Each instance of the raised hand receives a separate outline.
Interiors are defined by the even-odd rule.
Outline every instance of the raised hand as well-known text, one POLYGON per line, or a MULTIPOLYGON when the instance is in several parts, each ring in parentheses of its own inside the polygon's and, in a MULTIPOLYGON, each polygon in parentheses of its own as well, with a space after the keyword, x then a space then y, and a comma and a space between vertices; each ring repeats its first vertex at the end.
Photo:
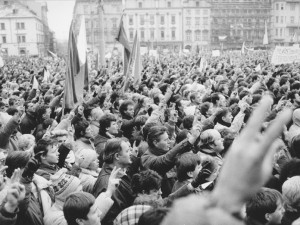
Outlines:
POLYGON ((240 135, 234 141, 227 155, 227 157, 222 169, 218 182, 214 191, 213 196, 222 208, 230 212, 236 212, 240 210, 245 201, 261 187, 267 180, 271 174, 273 157, 276 150, 276 145, 279 143, 274 141, 282 132, 285 124, 287 124, 291 118, 291 110, 286 110, 279 114, 263 135, 259 132, 266 116, 266 113, 270 108, 273 103, 273 101, 270 96, 264 96, 259 105, 255 110, 248 123, 240 135))
POLYGON ((108 187, 106 193, 110 198, 118 186, 120 181, 120 178, 125 174, 121 171, 123 170, 120 168, 116 169, 118 168, 114 167, 109 178, 108 185, 108 187))
POLYGON ((8 189, 6 199, 7 201, 4 206, 7 211, 11 213, 15 212, 15 211, 18 206, 20 201, 22 201, 25 197, 25 187, 19 183, 13 183, 8 189))

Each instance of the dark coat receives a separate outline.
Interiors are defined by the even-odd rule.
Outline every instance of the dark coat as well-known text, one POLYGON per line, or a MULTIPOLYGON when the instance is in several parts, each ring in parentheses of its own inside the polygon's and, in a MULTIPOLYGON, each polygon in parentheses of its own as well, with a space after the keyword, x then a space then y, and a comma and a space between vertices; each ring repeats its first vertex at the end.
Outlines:
POLYGON ((22 120, 20 124, 20 129, 22 134, 31 134, 32 130, 34 130, 38 124, 38 122, 36 118, 33 114, 27 112, 23 119, 22 120))
POLYGON ((110 138, 107 136, 102 135, 98 134, 95 138, 94 143, 97 154, 98 152, 99 158, 99 167, 102 167, 103 163, 103 156, 106 143, 110 138))
POLYGON ((130 140, 132 138, 132 134, 134 129, 135 123, 135 119, 129 116, 125 115, 123 115, 122 117, 123 121, 122 119, 121 131, 123 132, 124 137, 128 138, 130 140))

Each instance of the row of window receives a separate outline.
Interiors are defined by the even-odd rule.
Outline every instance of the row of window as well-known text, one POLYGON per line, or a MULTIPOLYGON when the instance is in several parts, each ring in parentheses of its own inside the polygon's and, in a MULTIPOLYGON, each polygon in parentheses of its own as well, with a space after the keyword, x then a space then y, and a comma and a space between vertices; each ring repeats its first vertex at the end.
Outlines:
MULTIPOLYGON (((16 30, 24 30, 25 28, 25 23, 23 22, 16 22, 15 26, 16 30)), ((0 29, 2 30, 6 30, 6 24, 4 23, 0 23, 0 29)))
MULTIPOLYGON (((144 15, 140 15, 139 18, 140 25, 145 25, 145 22, 148 22, 148 20, 145 20, 145 16, 144 15)), ((154 25, 155 23, 155 15, 150 15, 149 17, 149 21, 150 25, 154 25)), ((160 24, 163 25, 164 25, 166 21, 165 20, 165 15, 160 15, 160 24)), ((129 15, 129 25, 134 25, 134 22, 133 15, 129 15)), ((176 24, 176 17, 175 15, 171 15, 171 24, 176 24)))
MULTIPOLYGON (((192 18, 190 17, 186 17, 186 25, 188 26, 192 25, 192 18)), ((209 19, 208 17, 203 17, 203 23, 201 24, 205 25, 208 25, 209 19)), ((200 17, 196 17, 195 20, 195 25, 200 25, 200 17)))
MULTIPOLYGON (((276 10, 284 10, 284 3, 278 4, 280 3, 276 3, 276 10)), ((291 7, 289 7, 291 11, 295 11, 296 9, 296 4, 298 3, 289 3, 289 6, 291 7)))
POLYGON ((263 14, 268 13, 271 11, 268 9, 212 9, 212 12, 216 14, 223 13, 235 13, 252 14, 261 14, 259 13, 263 14))
MULTIPOLYGON (((194 36, 194 40, 197 41, 201 41, 201 37, 202 37, 202 41, 208 41, 209 39, 209 32, 207 31, 203 31, 201 36, 201 32, 198 30, 193 33, 195 33, 194 36)), ((185 32, 185 37, 186 41, 192 41, 193 38, 192 31, 189 30, 185 32)))
MULTIPOLYGON (((158 37, 162 40, 165 40, 166 36, 166 32, 163 30, 161 30, 159 34, 160 36, 158 37)), ((134 35, 135 31, 131 29, 129 32, 129 39, 132 41, 134 39, 134 35)), ((171 39, 174 40, 176 39, 176 31, 174 28, 171 32, 171 39)), ((143 40, 145 39, 145 30, 141 30, 140 33, 140 39, 143 40)), ((150 39, 155 39, 155 32, 156 34, 155 30, 150 30, 150 39)))
MULTIPOLYGON (((276 23, 279 23, 283 24, 286 20, 286 17, 284 16, 278 17, 280 16, 276 16, 276 23), (280 22, 279 22, 279 18, 280 18, 280 22)), ((295 23, 295 16, 290 16, 289 20, 290 18, 289 22, 293 24, 295 23)), ((299 16, 299 20, 300 22, 300 18, 299 16)))
MULTIPOLYGON (((25 43, 26 41, 26 36, 24 35, 16 35, 17 39, 17 42, 20 43, 25 43)), ((1 43, 3 44, 7 43, 7 37, 4 35, 2 35, 1 38, 1 43)))

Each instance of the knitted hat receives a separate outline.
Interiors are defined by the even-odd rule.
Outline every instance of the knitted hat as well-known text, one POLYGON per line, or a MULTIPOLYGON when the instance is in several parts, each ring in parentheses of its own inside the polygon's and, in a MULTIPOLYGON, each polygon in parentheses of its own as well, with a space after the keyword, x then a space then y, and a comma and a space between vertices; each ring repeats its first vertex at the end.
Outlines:
POLYGON ((293 122, 295 125, 300 126, 300 109, 299 108, 295 110, 294 109, 293 116, 293 122))
POLYGON ((96 159, 97 159, 97 152, 96 154, 95 150, 89 149, 83 149, 78 152, 76 152, 76 156, 80 159, 82 160, 79 160, 79 165, 82 169, 83 168, 87 169, 92 162, 96 159))
POLYGON ((70 175, 66 174, 65 171, 61 170, 52 176, 51 177, 51 178, 53 189, 55 193, 55 199, 62 201, 65 201, 66 197, 73 192, 75 192, 80 185, 80 181, 77 177, 70 175))

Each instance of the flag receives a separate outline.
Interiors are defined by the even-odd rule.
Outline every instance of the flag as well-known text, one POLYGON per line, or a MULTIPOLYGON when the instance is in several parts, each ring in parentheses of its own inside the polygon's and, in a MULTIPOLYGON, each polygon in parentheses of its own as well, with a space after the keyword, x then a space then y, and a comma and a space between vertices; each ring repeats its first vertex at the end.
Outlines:
POLYGON ((57 55, 49 50, 48 51, 48 52, 50 55, 51 56, 55 59, 59 58, 58 57, 57 55))
POLYGON ((67 67, 67 71, 65 79, 64 98, 63 104, 63 108, 73 109, 75 105, 78 101, 75 90, 74 78, 80 71, 80 63, 74 34, 73 29, 73 23, 72 21, 70 28, 69 34, 68 49, 67 67))
POLYGON ((242 49, 241 50, 241 54, 245 54, 245 42, 243 42, 242 49))
POLYGON ((196 50, 196 54, 199 55, 200 51, 200 49, 198 45, 197 44, 196 50))
POLYGON ((142 63, 140 49, 140 43, 137 31, 136 34, 133 47, 134 56, 133 69, 133 77, 134 75, 133 85, 136 86, 140 84, 141 82, 141 81, 142 63))
POLYGON ((126 76, 128 67, 129 59, 131 54, 131 50, 127 37, 124 27, 123 22, 123 14, 120 21, 119 29, 117 34, 116 41, 117 41, 123 45, 124 49, 124 61, 123 65, 124 71, 123 71, 125 76, 126 76))
POLYGON ((261 66, 262 65, 258 64, 255 69, 256 72, 261 72, 261 66))
POLYGON ((81 21, 79 33, 77 40, 77 44, 78 54, 80 65, 80 70, 78 74, 75 74, 74 79, 75 88, 77 97, 79 103, 83 103, 83 89, 87 90, 88 88, 88 69, 87 50, 86 31, 85 24, 85 20, 84 16, 82 16, 81 21))
POLYGON ((34 74, 31 80, 32 88, 33 89, 38 89, 39 85, 38 81, 37 80, 35 75, 34 74))
POLYGON ((265 21, 265 31, 263 41, 263 45, 268 45, 268 38, 267 25, 267 21, 265 21))
POLYGON ((293 42, 295 42, 296 34, 296 32, 294 32, 294 34, 291 40, 293 42))
POLYGON ((44 82, 49 83, 51 80, 51 76, 47 68, 48 67, 44 67, 43 72, 43 81, 41 82, 44 82))
POLYGON ((0 67, 1 69, 4 65, 4 62, 2 57, 0 55, 0 67))

